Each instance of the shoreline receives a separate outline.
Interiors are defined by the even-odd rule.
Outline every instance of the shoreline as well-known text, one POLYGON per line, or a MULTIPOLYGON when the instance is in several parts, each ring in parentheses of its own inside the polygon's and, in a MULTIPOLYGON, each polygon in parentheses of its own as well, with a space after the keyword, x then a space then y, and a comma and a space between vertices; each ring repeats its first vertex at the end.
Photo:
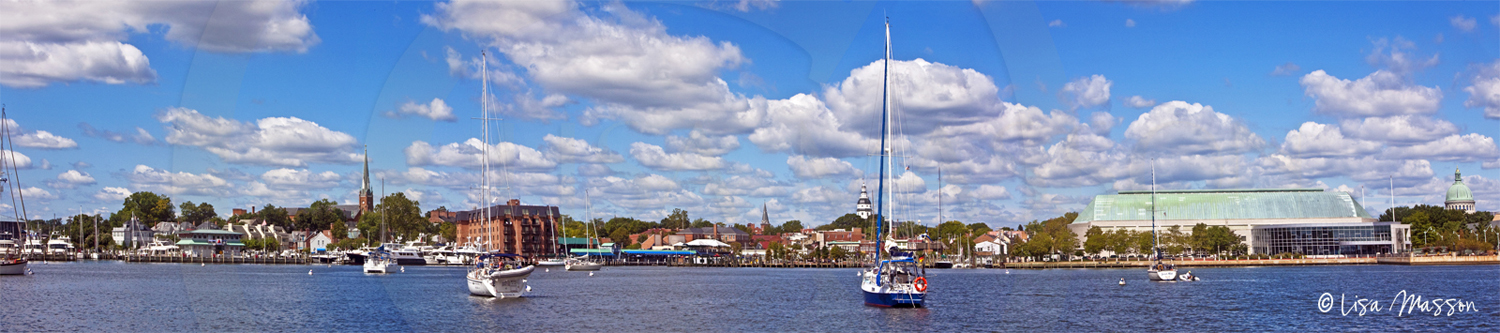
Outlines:
MULTIPOLYGON (((1181 267, 1241 267, 1264 266, 1300 266, 1323 265, 1373 265, 1377 264, 1392 265, 1485 265, 1500 264, 1500 256, 1490 255, 1488 256, 1419 256, 1351 258, 1303 259, 1257 259, 1235 260, 1181 261, 1163 261, 1181 267)), ((1147 267, 1153 262, 1149 261, 1075 261, 1071 262, 1039 262, 1007 263, 1004 268, 1031 269, 1074 268, 1126 268, 1147 267)))

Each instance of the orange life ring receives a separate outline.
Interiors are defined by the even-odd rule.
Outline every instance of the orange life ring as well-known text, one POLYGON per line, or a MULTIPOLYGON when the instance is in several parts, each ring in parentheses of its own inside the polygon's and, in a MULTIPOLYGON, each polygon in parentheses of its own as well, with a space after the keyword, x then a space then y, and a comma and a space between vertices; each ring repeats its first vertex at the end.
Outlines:
POLYGON ((919 277, 913 281, 916 290, 920 292, 924 292, 927 288, 927 280, 923 277, 919 277))

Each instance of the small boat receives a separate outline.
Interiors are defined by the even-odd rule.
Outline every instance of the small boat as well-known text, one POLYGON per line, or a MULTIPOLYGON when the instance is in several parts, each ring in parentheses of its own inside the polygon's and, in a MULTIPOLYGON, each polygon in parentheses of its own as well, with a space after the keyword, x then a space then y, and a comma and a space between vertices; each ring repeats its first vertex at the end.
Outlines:
POLYGON ((599 271, 603 265, 586 257, 582 257, 578 258, 571 258, 566 261, 565 268, 568 271, 599 271))
POLYGON ((934 268, 947 269, 954 268, 955 264, 951 261, 947 260, 941 260, 933 263, 932 267, 934 268))
POLYGON ((395 262, 387 252, 377 250, 369 253, 367 258, 364 260, 363 269, 364 273, 390 273, 390 268, 395 266, 395 262))
MULTIPOLYGON (((19 250, 15 244, 15 240, 11 238, 0 239, 0 251, 4 251, 4 258, 0 260, 0 275, 24 275, 27 269, 28 261, 19 255, 19 250)), ((11 236, 7 232, 3 237, 11 236)))
POLYGON ((522 265, 519 261, 520 257, 514 254, 498 253, 490 253, 477 258, 478 263, 466 273, 467 286, 472 295, 505 298, 523 297, 530 288, 527 284, 527 278, 533 272, 535 267, 530 265, 522 265))
MULTIPOLYGON (((592 256, 585 255, 567 259, 565 263, 565 269, 568 271, 598 271, 602 268, 603 264, 595 260, 592 256)), ((585 192, 586 209, 587 213, 586 217, 589 221, 588 227, 585 232, 587 247, 591 247, 598 243, 597 236, 597 231, 591 215, 591 201, 588 197, 588 191, 585 192), (587 237, 590 230, 593 231, 594 237, 587 237)))
POLYGON ((1177 277, 1181 281, 1198 281, 1199 279, 1197 276, 1193 275, 1191 271, 1187 271, 1189 272, 1182 274, 1177 277))
POLYGON ((553 267, 558 266, 562 266, 566 265, 567 260, 559 258, 552 258, 548 259, 542 259, 537 262, 536 266, 553 267))
POLYGON ((1159 235, 1156 231, 1156 207, 1154 186, 1155 182, 1154 159, 1152 160, 1152 195, 1151 216, 1154 258, 1155 262, 1148 270, 1148 278, 1152 281, 1175 281, 1177 277, 1175 265, 1163 262, 1160 246, 1159 235))
POLYGON ((71 253, 74 248, 70 241, 69 237, 65 236, 51 239, 47 241, 46 245, 48 254, 58 254, 58 255, 71 253))

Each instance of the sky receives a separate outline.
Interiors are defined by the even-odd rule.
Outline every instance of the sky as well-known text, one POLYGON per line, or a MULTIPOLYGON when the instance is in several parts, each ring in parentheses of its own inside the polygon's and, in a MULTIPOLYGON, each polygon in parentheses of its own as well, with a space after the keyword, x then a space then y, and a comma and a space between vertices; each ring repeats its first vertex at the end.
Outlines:
POLYGON ((366 148, 375 194, 403 192, 424 209, 468 209, 517 197, 525 204, 554 205, 575 218, 625 216, 655 222, 677 208, 714 222, 759 223, 763 207, 776 225, 791 219, 818 226, 853 211, 862 185, 876 196, 886 25, 889 21, 893 167, 886 183, 891 217, 934 225, 940 218, 1003 228, 1082 209, 1096 195, 1152 188, 1168 189, 1311 188, 1350 192, 1373 212, 1417 204, 1440 205, 1458 169, 1481 210, 1500 210, 1500 148, 1500 5, 1495 2, 1313 1, 807 1, 603 2, 454 0, 437 2, 305 1, 162 2, 32 1, 0 2, 0 103, 5 104, 18 172, 14 176, 32 218, 115 212, 129 193, 148 190, 181 201, 208 202, 226 217, 233 208, 306 206, 319 199, 356 204, 366 148), (486 104, 490 111, 488 194, 481 184, 486 104))

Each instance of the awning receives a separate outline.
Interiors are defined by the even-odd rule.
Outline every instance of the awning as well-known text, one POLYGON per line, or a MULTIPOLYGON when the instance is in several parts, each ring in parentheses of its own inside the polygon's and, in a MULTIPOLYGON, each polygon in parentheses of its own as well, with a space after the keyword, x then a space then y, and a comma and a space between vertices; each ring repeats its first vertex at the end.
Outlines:
POLYGON ((629 249, 620 251, 624 254, 637 255, 693 255, 697 252, 686 250, 638 250, 629 249))
POLYGON ((730 245, 716 240, 710 239, 700 239, 691 241, 686 244, 688 246, 718 247, 730 247, 730 245))

